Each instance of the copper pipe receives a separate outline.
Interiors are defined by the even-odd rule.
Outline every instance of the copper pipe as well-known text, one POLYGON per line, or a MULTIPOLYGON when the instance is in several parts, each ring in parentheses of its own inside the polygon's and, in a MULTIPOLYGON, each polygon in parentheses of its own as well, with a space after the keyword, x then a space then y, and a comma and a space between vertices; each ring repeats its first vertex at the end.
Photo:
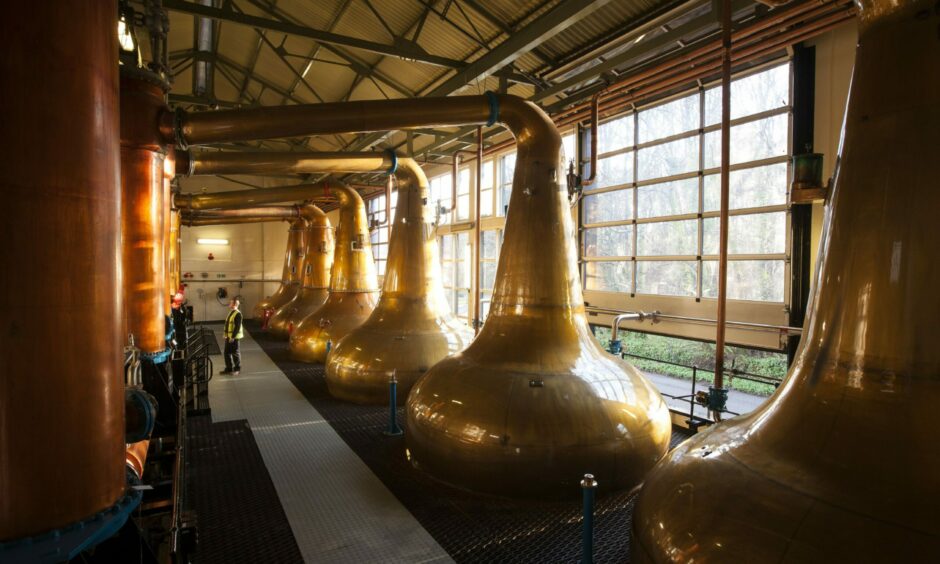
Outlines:
POLYGON ((149 448, 150 439, 146 439, 133 443, 127 445, 125 451, 125 464, 134 474, 139 481, 142 478, 149 448))
MULTIPOLYGON (((722 0, 721 17, 723 50, 722 57, 721 99, 722 105, 721 115, 720 188, 719 223, 719 246, 716 342, 714 388, 723 389, 725 336, 726 332, 728 247, 730 151, 731 89, 731 40, 731 0, 722 0)), ((719 419, 721 414, 716 412, 713 416, 719 419)))
POLYGON ((940 242, 940 227, 935 216, 940 206, 940 192, 931 189, 940 175, 936 133, 940 123, 940 50, 934 0, 864 0, 860 16, 858 45, 836 176, 830 198, 804 336, 788 376, 776 393, 756 411, 715 426, 677 447, 647 478, 634 511, 632 557, 634 562, 723 561, 914 562, 940 554, 940 525, 934 502, 940 497, 940 456, 931 429, 940 396, 936 312, 940 310, 936 250, 940 242))
POLYGON ((580 476, 589 471, 611 477, 602 483, 611 488, 633 488, 667 449, 671 430, 668 410, 657 391, 631 365, 604 352, 591 334, 585 314, 573 240, 573 226, 565 189, 558 184, 565 174, 560 158, 562 140, 550 119, 538 107, 514 96, 492 95, 289 106, 183 115, 177 137, 192 144, 307 135, 502 122, 518 140, 514 184, 489 320, 469 348, 432 366, 407 399, 408 443, 413 461, 440 479, 466 487, 516 495, 535 494, 557 495, 575 490, 580 476), (602 377, 606 385, 594 385, 602 377))
POLYGON ((119 107, 116 24, 117 4, 114 0, 88 3, 52 2, 9 4, 0 26, 5 47, 0 62, 3 135, 3 174, 0 180, 5 216, 0 225, 0 263, 6 268, 0 279, 0 311, 4 324, 0 341, 0 543, 41 534, 90 518, 113 505, 124 494, 124 404, 122 334, 119 155, 119 107))
POLYGON ((165 150, 159 135, 152 127, 165 107, 163 90, 157 84, 135 76, 121 76, 121 154, 123 273, 125 314, 124 334, 134 334, 136 346, 146 355, 165 351, 165 319, 168 296, 166 269, 166 240, 169 225, 163 215, 167 211, 168 185, 165 181, 165 150))
POLYGON ((473 255, 474 259, 472 264, 474 296, 473 303, 473 326, 475 334, 479 334, 482 323, 482 310, 480 300, 481 291, 480 286, 480 268, 482 228, 481 219, 482 166, 484 147, 482 126, 477 126, 476 170, 476 192, 474 218, 474 235, 473 255))
POLYGON ((454 317, 444 294, 439 259, 439 250, 434 228, 435 214, 429 209, 429 182, 421 167, 411 158, 401 158, 397 166, 398 196, 395 219, 389 241, 386 273, 381 296, 377 305, 367 320, 338 341, 327 359, 326 382, 330 393, 337 398, 362 404, 388 404, 388 378, 396 377, 399 391, 398 402, 403 404, 413 386, 429 368, 447 356, 463 350, 474 337, 469 328, 454 317))
MULTIPOLYGON (((771 41, 732 51, 732 61, 738 65, 769 55, 789 45, 811 38, 832 28, 854 17, 854 8, 846 8, 814 22, 779 35, 771 41)), ((601 104, 601 113, 610 115, 638 102, 682 85, 707 78, 716 70, 720 69, 721 61, 717 60, 680 73, 665 77, 661 76, 654 84, 648 87, 610 98, 601 104)), ((584 119, 584 114, 575 114, 559 121, 559 128, 584 119)))
MULTIPOLYGON (((590 176, 586 178, 582 181, 582 186, 587 187, 593 185, 596 180, 597 167, 599 114, 600 93, 593 95, 591 105, 590 136, 590 176)), ((580 170, 580 163, 576 163, 576 170, 580 170)))
MULTIPOLYGON (((657 81, 661 74, 687 63, 691 66, 700 65, 710 60, 720 59, 723 42, 722 38, 716 38, 699 47, 687 52, 674 55, 662 62, 634 72, 610 85, 599 93, 602 97, 609 96, 627 88, 633 88, 651 81, 657 81)), ((734 32, 732 36, 733 43, 761 41, 777 32, 774 27, 794 24, 829 12, 833 7, 849 4, 840 0, 833 2, 804 2, 755 22, 734 32)), ((590 108, 591 102, 585 102, 565 110, 566 113, 586 111, 590 108)), ((557 116, 562 118, 564 114, 557 116)))
POLYGON ((209 215, 205 216, 200 215, 195 218, 185 220, 184 225, 188 227, 196 227, 216 225, 242 224, 255 223, 265 223, 279 221, 283 220, 269 216, 265 217, 221 217, 209 215))

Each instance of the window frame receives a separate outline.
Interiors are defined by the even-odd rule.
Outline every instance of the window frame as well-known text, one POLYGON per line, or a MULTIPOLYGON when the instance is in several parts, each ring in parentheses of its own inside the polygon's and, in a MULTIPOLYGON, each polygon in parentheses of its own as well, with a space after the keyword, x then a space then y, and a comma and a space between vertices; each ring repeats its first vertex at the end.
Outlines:
MULTIPOLYGON (((578 215, 580 230, 579 250, 583 291, 613 294, 622 294, 685 299, 691 298, 699 301, 716 299, 704 294, 705 263, 718 260, 718 254, 703 254, 705 220, 719 217, 719 210, 705 211, 705 178, 720 173, 720 166, 705 168, 705 135, 721 130, 720 123, 706 126, 705 105, 706 92, 721 84, 719 79, 641 106, 603 121, 601 125, 632 115, 632 145, 620 146, 597 155, 598 160, 629 153, 633 161, 632 181, 583 191, 582 199, 599 194, 630 190, 628 197, 632 199, 631 217, 627 219, 586 223, 583 204, 578 215), (693 178, 698 180, 698 208, 696 212, 643 218, 639 218, 639 188, 693 178), (641 112, 662 106, 692 95, 698 96, 699 123, 697 128, 638 144, 641 112), (692 220, 699 222, 695 255, 639 255, 638 239, 641 225, 692 220), (687 172, 639 180, 639 152, 644 149, 698 136, 698 169, 687 172), (696 263, 696 280, 693 294, 677 296, 638 291, 639 263, 648 261, 679 261, 696 263), (616 226, 632 226, 631 254, 618 256, 586 256, 586 236, 589 230, 616 226), (590 262, 611 262, 628 261, 632 263, 630 293, 588 288, 587 267, 590 262)), ((729 302, 756 303, 788 307, 790 298, 791 217, 789 203, 789 185, 793 137, 793 68, 791 59, 783 57, 735 74, 731 80, 736 81, 785 65, 789 65, 789 87, 787 104, 731 120, 731 127, 751 123, 785 114, 788 120, 786 154, 730 165, 730 171, 747 170, 786 162, 787 197, 785 203, 728 210, 730 216, 739 216, 781 212, 785 214, 785 241, 782 253, 729 254, 729 262, 764 260, 783 261, 783 277, 782 301, 746 300, 729 298, 729 302)))

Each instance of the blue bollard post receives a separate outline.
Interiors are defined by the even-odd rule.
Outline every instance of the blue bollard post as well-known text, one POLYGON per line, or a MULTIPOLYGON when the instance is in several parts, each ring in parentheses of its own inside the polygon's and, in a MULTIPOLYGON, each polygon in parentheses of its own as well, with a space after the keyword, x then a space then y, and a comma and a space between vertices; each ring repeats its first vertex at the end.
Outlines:
POLYGON ((388 429, 383 433, 387 436, 399 436, 403 435, 403 431, 399 426, 397 422, 397 380, 393 374, 389 380, 389 420, 388 429))
POLYGON ((593 546, 594 506, 595 492, 598 484, 592 474, 585 474, 584 478, 581 482, 583 494, 583 517, 582 540, 582 564, 593 564, 593 546))

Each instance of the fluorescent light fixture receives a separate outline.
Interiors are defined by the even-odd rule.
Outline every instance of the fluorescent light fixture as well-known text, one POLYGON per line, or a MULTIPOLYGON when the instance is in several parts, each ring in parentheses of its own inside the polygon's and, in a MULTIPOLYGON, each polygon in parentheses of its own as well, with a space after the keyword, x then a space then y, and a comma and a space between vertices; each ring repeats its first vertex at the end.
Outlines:
POLYGON ((229 245, 229 239, 202 238, 197 239, 197 243, 201 245, 229 245))

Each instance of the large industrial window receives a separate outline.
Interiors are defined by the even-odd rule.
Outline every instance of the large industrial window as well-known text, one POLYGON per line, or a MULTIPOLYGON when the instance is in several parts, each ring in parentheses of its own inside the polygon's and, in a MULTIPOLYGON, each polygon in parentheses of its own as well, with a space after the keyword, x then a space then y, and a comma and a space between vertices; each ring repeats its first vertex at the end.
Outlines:
POLYGON ((481 180, 480 200, 478 204, 480 207, 480 215, 483 217, 489 217, 493 215, 494 205, 494 173, 495 163, 493 159, 483 160, 481 171, 482 169, 481 180))
POLYGON ((480 268, 479 272, 480 302, 480 320, 484 320, 488 314, 494 286, 499 255, 502 239, 502 229, 492 229, 482 231, 480 235, 480 268))
MULTIPOLYGON (((714 85, 609 121, 599 126, 596 182, 584 192, 582 212, 584 285, 587 290, 709 298, 717 297, 718 224, 720 145, 720 86, 714 85)), ((790 146, 790 63, 785 63, 737 78, 731 86, 731 158, 728 285, 730 299, 776 302, 785 302, 785 267, 788 245, 787 183, 790 146)))
POLYGON ((446 296, 452 312, 457 316, 467 321, 469 317, 470 269, 470 261, 469 232, 445 235, 439 238, 442 273, 442 280, 446 296))
POLYGON ((435 177, 430 180, 430 203, 432 207, 432 212, 437 219, 437 223, 441 225, 450 223, 451 212, 453 207, 452 196, 452 173, 447 173, 435 177))
POLYGON ((386 271, 388 244, 392 221, 394 217, 397 200, 397 191, 393 191, 391 195, 390 210, 390 216, 386 218, 386 198, 385 193, 367 201, 367 210, 370 227, 370 239, 378 276, 384 276, 386 271))

